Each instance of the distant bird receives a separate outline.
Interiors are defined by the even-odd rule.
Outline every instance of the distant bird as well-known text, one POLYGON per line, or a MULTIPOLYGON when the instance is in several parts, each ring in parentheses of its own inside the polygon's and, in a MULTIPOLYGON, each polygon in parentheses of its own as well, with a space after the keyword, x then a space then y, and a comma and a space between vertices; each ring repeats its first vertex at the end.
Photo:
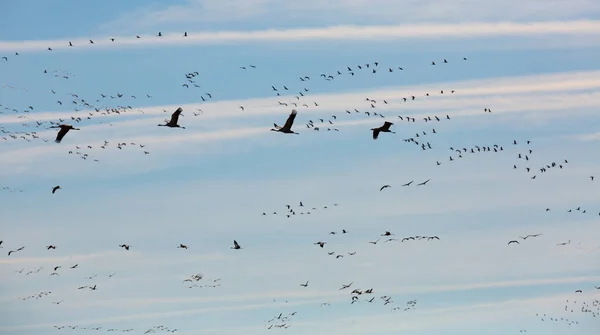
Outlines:
POLYGON ((308 280, 306 283, 302 284, 300 284, 300 286, 305 287, 307 287, 309 282, 308 280))
POLYGON ((426 184, 432 179, 429 179, 421 183, 417 184, 417 186, 427 185, 426 184))
POLYGON ((538 234, 530 234, 523 237, 519 237, 522 238, 524 240, 525 240, 530 237, 535 237, 543 235, 540 233, 538 234))
POLYGON ((409 186, 415 181, 413 180, 405 184, 401 185, 402 186, 409 186))
POLYGON ((231 248, 231 249, 235 249, 236 250, 241 249, 241 247, 236 240, 232 241, 234 242, 234 246, 232 247, 231 248))
POLYGON ((61 187, 57 185, 58 186, 53 187, 52 192, 53 195, 58 189, 61 189, 61 187))
POLYGON ((373 138, 375 141, 378 137, 380 132, 396 133, 388 129, 394 124, 391 122, 386 121, 381 127, 371 129, 373 132, 373 138))
POLYGON ((21 247, 15 250, 11 250, 8 252, 8 256, 9 256, 13 253, 23 250, 25 247, 23 247, 25 246, 21 247))
POLYGON ((78 128, 74 128, 73 126, 66 124, 60 124, 62 125, 52 126, 48 128, 60 128, 60 129, 55 140, 56 143, 61 143, 61 141, 64 137, 69 131, 70 130, 81 130, 78 128))
POLYGON ((582 293, 582 290, 576 290, 575 293, 582 293))
POLYGON ((126 244, 123 244, 118 246, 121 247, 127 250, 131 249, 130 248, 130 246, 126 244))
POLYGON ((52 245, 48 245, 46 248, 48 249, 46 250, 55 249, 56 249, 56 246, 52 245))
POLYGON ((390 188, 392 186, 388 185, 385 185, 381 187, 380 190, 381 191, 386 188, 390 188))
POLYGON ((274 128, 270 130, 272 131, 281 132, 283 133, 290 134, 299 134, 291 130, 294 121, 297 114, 297 110, 293 109, 287 120, 283 127, 281 127, 274 123, 274 128))
POLYGON ((185 244, 181 244, 176 248, 188 249, 188 246, 184 245, 185 244))
POLYGON ((351 287, 352 283, 353 285, 353 282, 351 283, 346 285, 342 285, 342 287, 338 290, 343 290, 348 288, 351 287))
POLYGON ((516 240, 512 240, 508 242, 508 246, 509 245, 513 243, 521 244, 516 240))
POLYGON ((178 120, 183 110, 180 106, 172 115, 170 120, 168 123, 164 124, 160 124, 157 126, 164 126, 174 128, 180 128, 184 129, 186 128, 179 125, 178 124, 178 120))

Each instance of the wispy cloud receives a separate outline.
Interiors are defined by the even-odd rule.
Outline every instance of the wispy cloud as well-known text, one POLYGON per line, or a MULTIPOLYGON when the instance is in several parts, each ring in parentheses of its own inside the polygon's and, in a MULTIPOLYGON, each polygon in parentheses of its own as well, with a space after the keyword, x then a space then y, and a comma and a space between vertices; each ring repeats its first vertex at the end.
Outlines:
MULTIPOLYGON (((324 126, 346 131, 384 122, 380 117, 367 117, 363 113, 376 111, 397 123, 398 130, 407 134, 429 125, 421 121, 424 116, 438 115, 444 119, 447 113, 453 118, 468 117, 489 118, 489 114, 483 113, 483 107, 493 107, 493 115, 521 115, 525 113, 540 120, 548 120, 558 117, 567 118, 576 113, 592 113, 600 94, 600 71, 590 71, 531 76, 510 77, 450 83, 443 85, 456 90, 455 94, 439 94, 439 87, 432 85, 413 86, 330 94, 316 94, 305 98, 320 102, 318 107, 297 107, 300 113, 296 121, 296 129, 309 136, 316 132, 303 124, 310 119, 329 117, 333 114, 339 115, 332 125, 324 126), (404 124, 396 115, 409 115, 419 120, 414 124, 404 124), (364 100, 366 96, 378 100, 377 108, 373 109, 364 100), (419 97, 415 101, 403 102, 402 98, 413 94, 419 97), (425 92, 432 92, 432 96, 424 97, 425 92), (353 108, 358 108, 362 113, 356 113, 353 108), (380 103, 385 98, 389 104, 380 103), (349 116, 345 109, 352 111, 349 116)), ((24 173, 17 165, 26 169, 29 163, 51 157, 63 151, 74 150, 74 145, 101 145, 105 140, 111 142, 143 143, 154 149, 170 148, 164 155, 175 154, 180 151, 175 144, 186 142, 217 142, 226 140, 275 135, 268 131, 272 122, 282 123, 292 107, 281 106, 272 98, 261 98, 244 101, 223 101, 183 105, 185 117, 180 120, 188 129, 161 129, 155 126, 167 115, 162 110, 173 110, 180 105, 142 107, 144 114, 102 116, 104 120, 112 120, 114 126, 110 127, 105 124, 82 126, 83 130, 69 134, 68 140, 59 145, 41 142, 36 146, 20 148, 18 144, 3 151, 3 164, 13 165, 14 169, 5 169, 4 173, 24 173), (213 128, 219 128, 220 119, 228 120, 224 130, 204 130, 209 125, 214 124, 213 128), (190 112, 200 107, 206 112, 196 117, 190 112), (252 119, 259 120, 250 123, 265 123, 259 127, 249 127, 247 122, 252 119), (240 104, 247 107, 243 113, 237 108, 240 104), (200 126, 201 131, 193 130, 200 126)), ((46 120, 71 117, 74 113, 56 112, 39 112, 35 119, 46 120)), ((50 141, 55 137, 56 131, 43 129, 37 135, 50 141)), ((22 119, 12 116, 0 116, 2 124, 21 123, 22 119)), ((95 155, 103 157, 120 154, 120 152, 96 148, 95 155)), ((293 97, 276 97, 283 101, 294 101, 293 97)), ((146 167, 151 166, 152 158, 146 157, 146 167)), ((445 122, 458 122, 454 119, 445 122)), ((126 160, 128 165, 134 161, 126 160)))
POLYGON ((71 39, 51 40, 0 41, 0 52, 47 52, 48 47, 56 51, 65 50, 88 50, 96 48, 127 47, 205 44, 247 43, 258 42, 352 40, 356 41, 365 40, 413 39, 424 38, 476 38, 498 36, 529 36, 544 35, 548 36, 565 35, 600 35, 600 21, 586 20, 571 21, 533 22, 518 23, 514 22, 447 24, 433 24, 429 23, 380 26, 334 26, 322 28, 311 28, 277 29, 247 31, 188 32, 188 36, 184 37, 183 32, 171 33, 163 33, 162 37, 145 35, 138 39, 134 36, 130 37, 116 36, 113 43, 107 36, 101 37, 91 37, 95 44, 90 43, 88 38, 75 37, 71 39), (69 41, 75 46, 69 48, 69 41))
POLYGON ((308 16, 312 22, 326 24, 384 22, 461 22, 476 21, 483 22, 540 20, 557 20, 587 17, 600 11, 600 5, 592 0, 579 0, 574 4, 568 3, 558 0, 529 0, 524 3, 517 0, 507 0, 501 3, 485 0, 458 1, 438 0, 424 0, 420 1, 404 0, 351 0, 336 2, 324 2, 317 0, 308 0, 301 3, 291 0, 188 0, 182 4, 162 6, 145 6, 124 14, 116 19, 101 25, 101 29, 110 30, 144 30, 169 25, 189 25, 197 27, 202 25, 234 22, 239 25, 245 23, 258 23, 262 20, 268 18, 271 25, 296 23, 303 24, 308 16), (519 11, 509 10, 519 6, 519 11))

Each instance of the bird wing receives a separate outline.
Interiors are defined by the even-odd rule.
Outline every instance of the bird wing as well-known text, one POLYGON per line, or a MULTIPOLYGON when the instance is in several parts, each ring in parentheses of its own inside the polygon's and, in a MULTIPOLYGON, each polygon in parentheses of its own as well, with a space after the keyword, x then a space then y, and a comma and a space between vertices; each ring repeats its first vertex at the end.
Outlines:
POLYGON ((394 124, 392 123, 387 121, 385 123, 384 121, 384 125, 381 128, 381 130, 389 130, 389 128, 394 124))
POLYGON ((235 239, 234 241, 234 245, 237 249, 238 248, 240 247, 237 241, 235 239))
POLYGON ((386 188, 391 186, 389 185, 385 185, 381 187, 380 190, 381 191, 386 188))
POLYGON ((169 123, 173 124, 177 124, 178 123, 178 119, 183 110, 180 106, 176 111, 172 114, 171 119, 169 123))
POLYGON ((373 129, 373 138, 375 141, 378 137, 381 130, 379 129, 381 128, 377 128, 373 129))
POLYGON ((60 131, 58 133, 55 141, 56 143, 60 143, 63 138, 68 132, 70 129, 66 127, 61 127, 60 131))
POLYGON ((297 110, 293 109, 291 113, 286 121, 286 122, 282 128, 290 130, 292 126, 294 121, 297 114, 297 110))

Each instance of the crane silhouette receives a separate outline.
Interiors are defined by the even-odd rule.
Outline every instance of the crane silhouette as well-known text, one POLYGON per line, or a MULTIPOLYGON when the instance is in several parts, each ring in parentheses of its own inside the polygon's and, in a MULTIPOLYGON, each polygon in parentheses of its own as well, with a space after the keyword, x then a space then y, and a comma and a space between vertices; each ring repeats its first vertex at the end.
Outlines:
POLYGON ((178 121, 179 117, 183 111, 183 110, 180 106, 172 115, 170 120, 168 123, 164 124, 160 124, 157 126, 164 126, 172 128, 180 128, 184 129, 186 128, 179 125, 178 126, 178 121))
POLYGON ((376 140, 381 132, 395 133, 396 132, 390 131, 390 127, 394 124, 391 122, 386 121, 381 127, 371 129, 373 132, 373 139, 376 140))
POLYGON ((55 140, 56 143, 61 143, 61 142, 64 137, 69 131, 70 130, 80 130, 79 128, 75 128, 71 125, 65 124, 60 124, 62 125, 52 126, 48 128, 60 128, 60 129, 55 140))
POLYGON ((283 127, 279 126, 275 123, 274 124, 274 128, 270 130, 272 131, 281 132, 283 133, 290 134, 299 134, 291 130, 294 121, 297 114, 297 110, 293 109, 291 113, 285 123, 283 127))

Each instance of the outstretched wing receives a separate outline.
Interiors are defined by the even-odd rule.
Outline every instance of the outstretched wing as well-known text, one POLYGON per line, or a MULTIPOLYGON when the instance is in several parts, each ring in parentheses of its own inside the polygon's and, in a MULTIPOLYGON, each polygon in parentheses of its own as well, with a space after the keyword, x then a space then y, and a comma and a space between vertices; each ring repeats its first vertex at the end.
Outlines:
POLYGON ((378 137, 380 132, 380 128, 376 128, 374 129, 373 130, 373 138, 375 141, 378 137))
POLYGON ((275 122, 274 124, 274 128, 276 129, 280 129, 283 127, 278 126, 275 122))
POLYGON ((176 111, 172 114, 171 119, 169 123, 172 124, 176 124, 178 123, 178 119, 183 110, 180 106, 176 111))
POLYGON ((66 127, 61 127, 60 131, 58 133, 55 141, 56 143, 60 143, 63 138, 68 132, 70 129, 66 127))
POLYGON ((393 124, 394 123, 390 122, 387 121, 383 123, 385 124, 380 128, 383 130, 389 130, 390 128, 393 124))
POLYGON ((285 124, 282 128, 290 130, 292 126, 294 121, 297 114, 297 110, 294 109, 289 116, 285 124))

